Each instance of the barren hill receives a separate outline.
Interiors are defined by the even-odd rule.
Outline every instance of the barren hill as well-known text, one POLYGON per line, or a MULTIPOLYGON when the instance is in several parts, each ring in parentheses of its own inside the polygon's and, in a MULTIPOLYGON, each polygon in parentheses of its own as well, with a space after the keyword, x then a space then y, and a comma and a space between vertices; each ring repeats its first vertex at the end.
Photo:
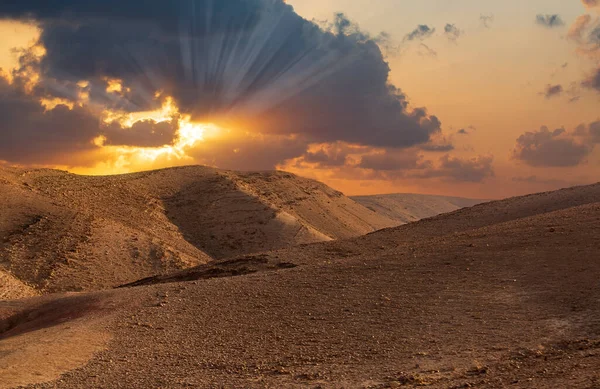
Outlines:
POLYGON ((436 388, 597 388, 600 382, 600 254, 600 184, 483 204, 426 220, 346 240, 319 243, 206 264, 196 268, 143 280, 130 287, 90 294, 60 295, 0 303, 0 388, 34 383, 35 388, 136 387, 270 387, 379 388, 424 386, 436 388))
POLYGON ((489 200, 470 199, 464 198, 431 195, 411 194, 387 194, 383 195, 363 196, 356 196, 351 198, 371 210, 403 224, 412 222, 450 212, 463 208, 469 207, 489 201, 489 200))
POLYGON ((0 287, 0 298, 15 297, 37 293, 102 289, 152 275, 202 264, 211 260, 282 248, 294 245, 356 236, 394 225, 393 221, 374 213, 321 183, 280 172, 260 173, 236 173, 205 167, 186 167, 110 177, 86 177, 50 170, 24 170, 4 168, 0 171, 0 278, 5 280, 0 287))

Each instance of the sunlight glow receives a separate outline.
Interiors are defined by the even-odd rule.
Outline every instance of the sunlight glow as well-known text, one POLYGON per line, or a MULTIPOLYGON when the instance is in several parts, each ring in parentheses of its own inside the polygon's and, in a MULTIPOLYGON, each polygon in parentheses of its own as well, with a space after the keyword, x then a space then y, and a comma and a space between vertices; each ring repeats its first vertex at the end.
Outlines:
POLYGON ((131 127, 137 122, 145 120, 152 120, 158 123, 177 120, 178 124, 178 130, 172 144, 158 147, 115 146, 106 144, 107 138, 101 135, 93 140, 94 145, 100 148, 109 158, 110 162, 105 161, 92 168, 78 169, 74 172, 93 175, 118 174, 147 169, 193 163, 193 159, 187 155, 188 151, 196 146, 208 136, 215 137, 222 133, 222 129, 214 124, 192 122, 189 115, 180 114, 177 106, 172 98, 168 97, 161 108, 155 111, 141 112, 122 114, 108 111, 104 111, 104 120, 107 124, 117 122, 126 127, 131 127))

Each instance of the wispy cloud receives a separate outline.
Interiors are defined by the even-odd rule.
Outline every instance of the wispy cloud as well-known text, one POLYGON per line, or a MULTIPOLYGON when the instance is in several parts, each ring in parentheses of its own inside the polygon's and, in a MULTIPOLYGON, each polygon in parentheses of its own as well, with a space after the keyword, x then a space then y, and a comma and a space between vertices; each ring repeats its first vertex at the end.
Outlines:
POLYGON ((536 23, 541 26, 545 27, 550 28, 560 27, 565 25, 565 23, 562 19, 558 14, 547 15, 538 14, 536 17, 536 23))
POLYGON ((481 16, 480 14, 480 20, 482 24, 485 28, 491 28, 492 25, 495 19, 495 16, 492 14, 486 15, 482 14, 481 16))
POLYGON ((426 39, 432 36, 435 32, 435 28, 430 27, 427 25, 418 25, 414 30, 407 34, 404 38, 405 41, 422 40, 426 39))
POLYGON ((454 24, 447 23, 445 27, 444 28, 444 33, 448 40, 455 42, 462 36, 464 32, 461 30, 454 24))

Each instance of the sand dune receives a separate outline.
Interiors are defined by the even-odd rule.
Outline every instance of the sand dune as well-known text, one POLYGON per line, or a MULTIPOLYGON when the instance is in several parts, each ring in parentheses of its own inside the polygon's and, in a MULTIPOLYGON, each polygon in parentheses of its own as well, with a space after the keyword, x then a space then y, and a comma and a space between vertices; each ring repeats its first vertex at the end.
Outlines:
POLYGON ((600 289, 597 284, 600 273, 600 184, 479 205, 441 216, 347 240, 319 243, 210 263, 195 268, 141 280, 133 286, 105 292, 0 303, 0 354, 0 378, 9 370, 14 383, 42 388, 129 387, 344 387, 377 388, 426 386, 437 388, 483 387, 554 388, 596 388, 600 380, 600 289), (60 369, 51 363, 61 350, 60 344, 84 341, 93 330, 101 341, 76 352, 62 366, 61 380, 54 379, 60 369), (41 370, 52 374, 33 377, 30 368, 10 362, 15 354, 26 360, 30 353, 41 370), (44 356, 27 346, 43 337, 44 331, 52 331, 44 356))
POLYGON ((450 212, 463 208, 469 207, 489 201, 489 200, 468 199, 464 198, 431 195, 411 194, 387 194, 385 195, 361 196, 350 197, 355 201, 373 211, 383 215, 402 224, 408 223, 450 212))
MULTIPOLYGON (((126 175, 105 177, 85 177, 52 170, 23 170, 6 168, 0 169, 0 240, 0 270, 11 274, 11 278, 43 293, 103 289, 153 275, 203 264, 211 260, 288 247, 294 245, 357 236, 398 223, 378 215, 320 183, 285 173, 235 173, 204 167, 186 167, 126 175)), ((18 296, 16 286, 0 287, 1 294, 18 296)))

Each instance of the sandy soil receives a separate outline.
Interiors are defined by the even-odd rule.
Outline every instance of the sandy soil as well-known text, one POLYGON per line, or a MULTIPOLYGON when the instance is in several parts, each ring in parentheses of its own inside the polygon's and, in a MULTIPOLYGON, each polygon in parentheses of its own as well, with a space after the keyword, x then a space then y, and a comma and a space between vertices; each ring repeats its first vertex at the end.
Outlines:
MULTIPOLYGON (((79 330, 92 320, 110 337, 105 350, 97 352, 85 365, 75 369, 65 368, 60 378, 43 383, 29 381, 34 388, 237 387, 381 388, 426 386, 437 388, 600 388, 600 239, 600 184, 480 205, 469 209, 347 240, 314 244, 218 262, 137 282, 135 286, 118 289, 109 293, 110 315, 89 306, 90 295, 82 294, 67 304, 74 313, 63 324, 79 330)), ((31 378, 29 370, 5 359, 18 354, 43 331, 59 328, 48 310, 34 316, 34 326, 21 312, 38 312, 35 299, 0 304, 0 348, 22 336, 30 337, 7 354, 0 352, 0 369, 10 369, 20 385, 31 378)), ((60 351, 48 346, 45 357, 49 361, 60 351)), ((62 330, 55 330, 53 341, 65 340, 62 330)), ((60 304, 65 296, 49 297, 45 300, 60 304)), ((73 351, 79 359, 89 358, 89 353, 73 351)))

